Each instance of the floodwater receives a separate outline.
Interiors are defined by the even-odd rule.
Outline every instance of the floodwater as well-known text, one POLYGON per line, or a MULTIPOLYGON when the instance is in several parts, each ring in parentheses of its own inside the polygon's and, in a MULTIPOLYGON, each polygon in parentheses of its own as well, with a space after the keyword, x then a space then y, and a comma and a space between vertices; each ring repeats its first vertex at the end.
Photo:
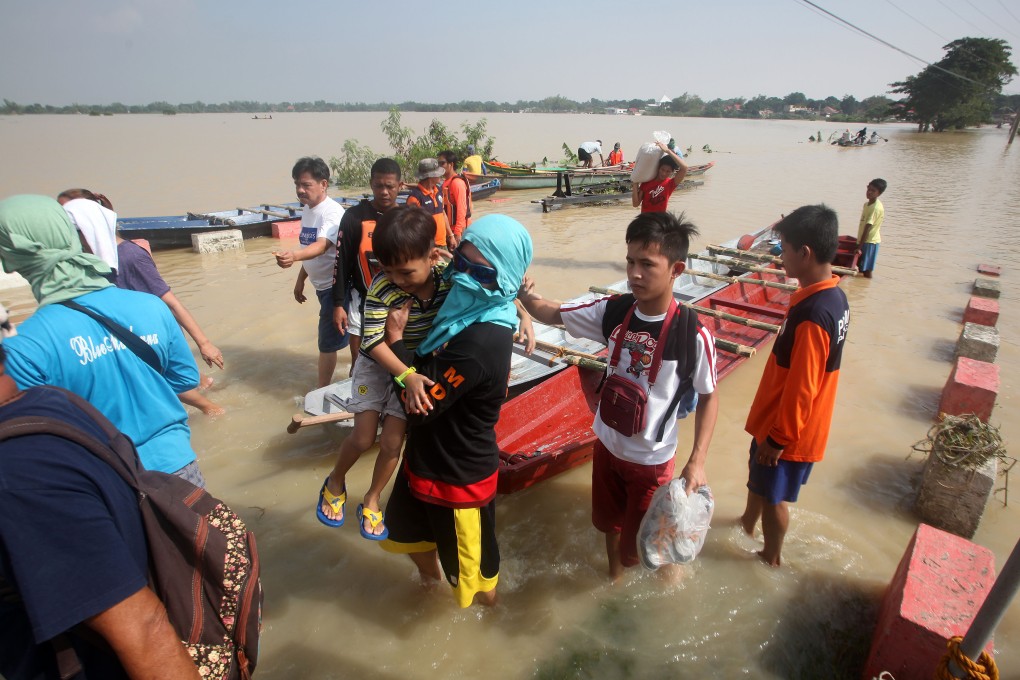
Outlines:
MULTIPOLYGON (((744 506, 748 437, 741 429, 767 355, 753 357, 720 385, 721 411, 706 470, 718 505, 704 551, 675 584, 637 570, 616 587, 606 583, 603 538, 589 525, 590 469, 586 466, 498 502, 501 604, 493 610, 458 610, 446 588, 423 592, 409 562, 359 538, 356 522, 328 530, 313 518, 316 491, 333 462, 342 434, 325 428, 287 436, 284 429, 315 379, 315 309, 292 300, 293 273, 274 266, 272 240, 247 241, 245 251, 202 256, 185 251, 158 252, 155 257, 164 275, 227 359, 210 396, 228 409, 223 417, 192 416, 193 439, 211 490, 240 512, 257 534, 267 595, 259 678, 604 678, 687 677, 816 678, 859 677, 880 597, 918 523, 911 509, 922 463, 910 447, 926 435, 951 366, 952 353, 977 263, 1003 265, 999 360, 1002 384, 994 419, 1010 442, 1018 440, 1014 406, 1020 390, 1020 304, 1014 282, 1020 247, 1020 148, 1006 149, 1006 131, 993 128, 921 136, 906 126, 877 126, 888 142, 865 149, 844 149, 806 141, 817 130, 826 138, 835 126, 814 123, 559 115, 503 114, 486 117, 502 160, 559 160, 561 146, 595 138, 621 143, 629 159, 656 128, 671 131, 695 163, 716 161, 701 188, 673 196, 671 208, 685 211, 703 230, 695 249, 759 229, 803 203, 826 202, 840 214, 843 233, 855 235, 866 184, 876 176, 889 180, 882 247, 875 279, 844 281, 853 315, 829 448, 794 508, 781 570, 761 565, 732 523, 744 506)), ((384 152, 380 113, 360 114, 275 114, 270 122, 239 115, 75 117, 0 117, 0 138, 6 161, 0 171, 0 193, 55 193, 74 185, 105 192, 124 216, 171 214, 293 200, 289 168, 301 154, 335 155, 348 137, 384 152)), ((546 215, 529 202, 545 192, 501 192, 475 210, 510 214, 529 227, 535 242, 534 276, 542 293, 563 298, 623 277, 624 229, 634 211, 628 206, 573 208, 546 215)), ((1018 499, 1005 508, 1001 492, 992 499, 974 541, 992 550, 1000 568, 1018 539, 1018 499)), ((1020 675, 1020 607, 1011 607, 995 638, 1002 677, 1020 675)), ((349 476, 350 516, 369 480, 373 457, 367 454, 349 476)), ((420 133, 433 115, 407 114, 403 122, 420 133)), ((442 113, 438 118, 454 128, 476 116, 442 113)), ((680 459, 690 450, 691 424, 683 424, 680 459)), ((1 291, 4 302, 19 292, 1 291)))

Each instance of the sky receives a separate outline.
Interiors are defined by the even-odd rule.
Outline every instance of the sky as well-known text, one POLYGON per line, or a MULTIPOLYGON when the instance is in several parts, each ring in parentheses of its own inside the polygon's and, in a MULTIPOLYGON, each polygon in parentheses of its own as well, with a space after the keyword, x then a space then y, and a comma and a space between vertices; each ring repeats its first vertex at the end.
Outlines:
MULTIPOLYGON (((688 93, 705 99, 784 95, 799 91, 811 98, 886 95, 890 84, 923 70, 924 63, 862 35, 799 0, 717 0, 698 3, 612 0, 445 0, 435 2, 323 0, 284 2, 273 0, 4 0, 0 13, 0 97, 22 104, 146 104, 154 101, 219 103, 234 100, 360 102, 376 103, 539 100, 556 94, 575 100, 672 98, 688 93)), ((923 61, 934 62, 944 57, 942 46, 960 37, 1001 37, 1013 47, 1013 64, 1020 64, 1020 6, 1013 0, 813 0, 817 5, 923 61)), ((1004 92, 1020 94, 1020 80, 1013 80, 1004 92)))

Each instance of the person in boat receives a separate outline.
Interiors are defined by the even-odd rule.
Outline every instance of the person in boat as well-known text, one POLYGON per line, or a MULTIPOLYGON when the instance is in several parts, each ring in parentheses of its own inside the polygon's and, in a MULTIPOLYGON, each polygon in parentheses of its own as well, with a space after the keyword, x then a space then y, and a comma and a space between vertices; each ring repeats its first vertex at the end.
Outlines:
POLYGON ((320 157, 303 157, 297 161, 291 172, 298 199, 304 207, 301 218, 300 249, 274 253, 278 266, 289 269, 295 262, 302 262, 292 294, 299 304, 306 301, 304 290, 306 280, 311 280, 319 305, 317 382, 318 388, 331 384, 337 362, 338 352, 349 344, 349 338, 335 326, 332 290, 339 228, 344 209, 327 195, 330 175, 330 169, 320 157))
POLYGON ((664 153, 659 162, 655 179, 640 183, 634 183, 632 187, 632 204, 635 208, 640 207, 642 212, 665 212, 671 195, 682 182, 687 173, 688 167, 686 163, 677 153, 661 142, 656 143, 664 153))
POLYGON ((384 214, 396 207, 401 184, 401 170, 399 164, 391 158, 379 158, 373 164, 370 171, 370 186, 373 196, 371 200, 365 198, 356 206, 345 211, 341 221, 332 287, 333 320, 337 329, 348 337, 351 351, 351 376, 360 354, 364 300, 373 278, 381 269, 373 249, 372 241, 374 229, 384 214))
POLYGON ((858 145, 866 143, 867 133, 867 128, 865 127, 859 130, 853 142, 858 145))
POLYGON ((866 201, 863 207, 859 223, 857 252, 860 256, 858 264, 858 268, 862 275, 869 279, 873 277, 873 273, 881 240, 880 230, 884 220, 884 205, 879 199, 887 187, 887 182, 883 179, 877 178, 868 183, 866 190, 866 201))
MULTIPOLYGON (((163 300, 179 324, 194 340, 204 361, 210 366, 216 365, 222 370, 224 365, 221 351, 209 340, 183 303, 175 296, 160 274, 150 254, 141 246, 116 235, 116 215, 109 200, 104 195, 105 204, 94 193, 79 189, 71 189, 61 193, 58 198, 78 232, 84 251, 98 256, 115 270, 114 284, 123 289, 149 293, 163 300)), ((200 392, 214 383, 211 377, 201 376, 200 387, 178 394, 179 399, 184 403, 200 410, 206 415, 222 415, 226 411, 200 392)))
POLYGON ((600 165, 605 165, 605 160, 602 151, 602 140, 597 140, 593 142, 589 141, 584 142, 579 146, 577 155, 582 168, 590 168, 594 167, 593 155, 598 154, 600 161, 600 165))
POLYGON ((830 268, 838 246, 838 220, 835 212, 824 205, 808 205, 796 209, 773 228, 781 238, 783 269, 799 282, 780 332, 775 340, 744 427, 751 437, 747 502, 740 520, 743 530, 751 537, 760 519, 765 543, 759 555, 768 565, 780 567, 782 547, 789 523, 789 503, 796 502, 801 486, 806 483, 814 463, 822 461, 829 433, 850 314, 846 296, 838 286, 839 279, 830 268))
POLYGON ((845 129, 844 132, 838 140, 840 144, 845 144, 850 142, 850 134, 849 129, 845 129))
POLYGON ((878 131, 872 131, 871 138, 870 136, 869 143, 874 144, 878 142, 880 138, 877 132, 878 131))
POLYGON ((616 142, 613 149, 609 155, 608 165, 613 166, 624 164, 624 155, 622 151, 620 142, 616 142))
POLYGON ((435 222, 435 246, 440 249, 440 253, 447 261, 451 257, 450 253, 457 247, 458 242, 446 217, 443 199, 439 186, 445 173, 436 158, 426 158, 419 162, 417 174, 418 184, 411 189, 406 201, 407 206, 417 206, 426 210, 433 218, 435 222))
POLYGON ((441 188, 442 197, 447 220, 457 240, 461 239, 464 231, 472 222, 473 206, 470 181, 462 174, 456 174, 457 160, 456 153, 451 150, 446 150, 438 153, 438 163, 444 171, 444 176, 441 188))
POLYGON ((486 175, 482 157, 477 153, 474 145, 469 144, 467 147, 467 156, 464 160, 462 171, 477 175, 486 175))
MULTIPOLYGON (((73 677, 152 679, 169 677, 198 680, 199 672, 170 622, 163 603, 148 586, 148 550, 137 495, 116 470, 77 442, 47 434, 28 434, 0 441, 0 592, 0 606, 0 676, 7 678, 57 678, 56 650, 71 648, 80 662, 82 674, 73 677)), ((0 425, 19 418, 51 417, 65 422, 103 443, 110 438, 93 419, 61 393, 34 387, 23 391, 4 369, 4 345, 0 343, 0 425)), ((10 333, 6 311, 0 306, 0 328, 10 333)))
POLYGON ((608 343, 609 354, 620 362, 600 388, 606 394, 611 382, 624 384, 645 396, 644 424, 630 428, 614 417, 605 397, 596 414, 592 430, 596 435, 592 473, 592 518, 595 528, 604 534, 610 575, 614 581, 639 562, 637 532, 655 490, 673 477, 678 437, 677 412, 693 387, 698 397, 692 449, 681 473, 689 494, 707 483, 705 464, 718 413, 714 341, 708 329, 680 310, 672 294, 675 281, 684 272, 691 237, 698 233, 694 225, 670 212, 640 213, 626 230, 628 283, 633 292, 581 303, 563 303, 541 297, 528 279, 519 295, 526 309, 541 323, 565 325, 568 334, 608 343), (654 379, 650 378, 651 366, 658 363, 659 371, 654 379), (680 375, 681 364, 691 367, 689 375, 680 375))
MULTIPOLYGON (((532 242, 527 230, 518 221, 503 215, 485 215, 469 227, 444 276, 453 285, 427 337, 418 345, 411 365, 419 374, 430 377, 429 406, 425 409, 405 392, 405 405, 412 410, 403 464, 399 469, 386 510, 389 538, 380 545, 389 552, 408 554, 426 583, 448 579, 460 607, 495 604, 500 560, 495 528, 495 501, 500 461, 495 428, 506 392, 517 313, 515 299, 532 256, 532 242)), ((404 352, 399 337, 408 334, 395 323, 386 329, 396 353, 404 352)))
POLYGON ((98 257, 83 252, 67 212, 53 198, 21 194, 0 202, 0 259, 6 272, 18 272, 28 281, 40 308, 19 327, 19 334, 5 342, 7 354, 6 371, 22 389, 49 384, 66 388, 91 402, 136 444, 142 464, 148 469, 175 474, 199 486, 205 485, 191 442, 188 415, 176 395, 198 386, 200 373, 180 327, 165 303, 148 294, 117 288, 107 278, 112 269, 98 257), (120 339, 119 331, 139 336, 153 349, 162 374, 120 339))

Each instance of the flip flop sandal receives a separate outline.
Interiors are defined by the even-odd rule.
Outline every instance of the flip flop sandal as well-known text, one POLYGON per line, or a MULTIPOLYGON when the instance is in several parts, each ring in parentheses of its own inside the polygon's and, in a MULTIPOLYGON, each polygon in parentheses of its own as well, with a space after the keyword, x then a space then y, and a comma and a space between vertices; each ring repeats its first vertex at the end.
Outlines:
POLYGON ((359 520, 359 527, 361 535, 366 539, 374 541, 381 541, 387 539, 389 532, 385 526, 380 534, 376 534, 365 530, 364 524, 364 520, 368 519, 371 527, 373 530, 383 523, 384 516, 382 511, 375 511, 368 509, 364 509, 363 505, 359 504, 357 511, 357 516, 359 520))
POLYGON ((335 528, 343 526, 346 515, 344 508, 347 499, 346 494, 346 489, 345 487, 339 495, 335 495, 327 488, 328 476, 324 481, 318 497, 318 501, 316 507, 316 517, 324 525, 335 528), (323 513, 322 506, 324 502, 330 506, 335 513, 343 513, 343 516, 338 520, 330 518, 323 513))

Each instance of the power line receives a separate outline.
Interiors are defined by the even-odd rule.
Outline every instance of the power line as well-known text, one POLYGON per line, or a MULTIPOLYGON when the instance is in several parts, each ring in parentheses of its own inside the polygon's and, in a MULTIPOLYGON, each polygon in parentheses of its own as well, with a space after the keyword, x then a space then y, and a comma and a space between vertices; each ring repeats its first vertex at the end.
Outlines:
POLYGON ((887 3, 918 24, 942 40, 949 42, 950 39, 942 35, 922 22, 918 19, 901 8, 892 2, 892 0, 887 0, 887 3))
POLYGON ((822 12, 836 20, 852 30, 864 35, 870 39, 903 54, 908 57, 922 63, 931 68, 936 70, 985 88, 991 89, 985 84, 963 75, 954 72, 916 56, 889 42, 876 36, 844 19, 820 6, 810 0, 798 0, 801 2, 822 12))
POLYGON ((1008 14, 1016 21, 1020 24, 1020 18, 1013 14, 1011 10, 1001 1, 1003 0, 998 0, 999 3, 1008 14))
POLYGON ((984 31, 959 13, 943 0, 938 0, 940 4, 956 16, 957 18, 971 26, 975 30, 982 34, 985 37, 989 37, 984 31))
POLYGON ((973 0, 967 0, 968 4, 970 4, 975 10, 981 14, 987 19, 994 25, 998 28, 1004 30, 1011 35, 1015 37, 1020 37, 1015 33, 1004 26, 1003 26, 993 18, 983 11, 981 8, 974 4, 973 0))

